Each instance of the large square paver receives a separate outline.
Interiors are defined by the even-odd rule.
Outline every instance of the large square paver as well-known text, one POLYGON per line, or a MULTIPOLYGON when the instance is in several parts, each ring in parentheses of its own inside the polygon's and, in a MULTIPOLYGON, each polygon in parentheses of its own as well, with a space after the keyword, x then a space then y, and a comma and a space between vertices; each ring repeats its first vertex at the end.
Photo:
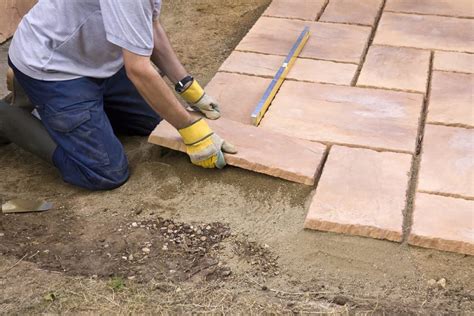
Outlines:
MULTIPOLYGON (((353 64, 339 63, 321 60, 304 59, 298 58, 288 75, 287 79, 303 81, 329 83, 345 85, 350 85, 357 70, 357 66, 353 64)), ((269 55, 234 51, 223 64, 219 70, 222 71, 273 78, 278 70, 282 65, 284 58, 283 56, 269 55)))
POLYGON ((474 74, 451 73, 434 71, 432 77, 431 91, 428 112, 428 122, 454 124, 464 125, 474 127, 474 74))
POLYGON ((381 0, 365 0, 361 1, 345 0, 330 0, 319 21, 326 22, 330 22, 354 24, 373 26, 374 25, 378 14, 381 8, 383 1, 381 0))
POLYGON ((434 55, 434 62, 433 66, 434 70, 449 71, 459 72, 466 73, 474 73, 474 54, 461 53, 451 52, 447 52, 437 51, 434 55))
POLYGON ((252 125, 251 115, 257 106, 258 103, 271 81, 271 79, 257 77, 237 74, 218 72, 206 87, 206 92, 214 98, 220 105, 220 109, 222 117, 245 124, 252 125))
POLYGON ((472 0, 387 0, 385 10, 390 11, 425 14, 432 15, 441 15, 463 17, 474 17, 474 9, 472 0))
POLYGON ((474 198, 474 129, 468 129, 435 125, 426 124, 418 187, 418 190, 424 192, 431 192, 463 196, 465 197, 474 198))
POLYGON ((305 223, 305 228, 364 236, 395 241, 400 241, 402 236, 403 213, 412 157, 406 154, 379 152, 370 150, 333 146, 331 149, 315 194, 313 197, 305 223))
MULTIPOLYGON (((314 184, 316 174, 321 164, 326 148, 323 144, 297 140, 252 126, 246 125, 223 118, 215 121, 208 122, 213 131, 229 142, 236 146, 238 153, 234 155, 226 155, 226 162, 230 165, 281 178, 291 181, 310 185, 314 184)), ((165 147, 185 152, 186 148, 177 130, 164 120, 156 128, 149 137, 149 142, 165 147)))
POLYGON ((310 38, 299 56, 301 57, 320 59, 344 62, 359 63, 362 55, 367 45, 371 30, 370 27, 329 23, 307 22, 302 21, 277 18, 261 17, 237 47, 236 50, 286 56, 289 52, 306 25, 311 27, 311 32, 310 38))
POLYGON ((395 47, 377 46, 372 46, 369 50, 359 78, 357 84, 358 86, 375 87, 419 92, 426 93, 430 64, 430 52, 416 49, 395 47))
POLYGON ((383 44, 393 46, 399 46, 429 49, 450 50, 464 52, 474 52, 474 24, 474 20, 470 19, 464 19, 436 16, 419 15, 384 12, 378 27, 374 40, 374 44, 383 44))
POLYGON ((434 195, 428 194, 418 193, 416 197, 415 207, 413 217, 413 223, 409 240, 410 244, 428 248, 474 255, 474 201, 434 195))
POLYGON ((325 3, 325 0, 273 0, 272 2, 263 15, 268 16, 286 18, 299 19, 304 20, 315 21, 323 7, 325 3))
POLYGON ((419 94, 364 88, 337 86, 302 82, 286 81, 283 85, 262 121, 260 127, 273 130, 289 136, 309 140, 341 144, 348 144, 379 149, 407 152, 413 152, 415 148, 418 126, 423 100, 423 95, 419 94))

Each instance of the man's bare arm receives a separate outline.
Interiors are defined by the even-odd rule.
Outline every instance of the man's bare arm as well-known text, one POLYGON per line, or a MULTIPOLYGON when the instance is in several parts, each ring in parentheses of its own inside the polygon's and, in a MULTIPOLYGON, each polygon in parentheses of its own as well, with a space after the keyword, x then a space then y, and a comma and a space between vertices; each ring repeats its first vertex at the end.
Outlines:
POLYGON ((173 84, 175 84, 180 80, 181 80, 188 75, 186 70, 179 60, 176 54, 173 49, 168 37, 167 36, 165 31, 159 22, 155 20, 154 25, 154 49, 152 54, 151 59, 156 66, 164 73, 173 84))
POLYGON ((183 107, 176 98, 174 94, 163 79, 152 66, 149 57, 135 54, 123 48, 123 57, 127 75, 139 92, 151 107, 164 119, 176 128, 181 129, 192 124, 193 120, 189 113, 183 107))

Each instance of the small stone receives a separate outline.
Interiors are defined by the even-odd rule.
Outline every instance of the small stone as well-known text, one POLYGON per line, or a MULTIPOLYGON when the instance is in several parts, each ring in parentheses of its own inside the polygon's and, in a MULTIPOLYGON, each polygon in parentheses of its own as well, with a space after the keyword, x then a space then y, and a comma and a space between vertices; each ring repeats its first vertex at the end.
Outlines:
POLYGON ((202 241, 206 241, 207 239, 207 237, 203 236, 199 239, 202 241))
POLYGON ((135 258, 134 257, 131 253, 128 257, 128 260, 131 261, 135 258))
POLYGON ((5 234, 4 233, 0 233, 0 237, 4 237, 5 234))
POLYGON ((128 280, 133 280, 137 277, 133 276, 130 276, 129 275, 128 280))
POLYGON ((123 261, 124 260, 128 260, 129 259, 125 256, 122 256, 123 261))
POLYGON ((134 221, 131 225, 131 226, 136 228, 137 226, 138 228, 138 224, 135 222, 134 221))
POLYGON ((169 273, 172 274, 176 273, 176 270, 169 270, 169 273))
POLYGON ((442 289, 446 288, 447 282, 445 278, 442 278, 440 279, 436 282, 440 288, 444 288, 442 289))
POLYGON ((211 230, 211 226, 209 224, 207 227, 206 225, 206 230, 211 230))
POLYGON ((149 254, 151 250, 149 249, 151 248, 145 247, 143 249, 142 247, 142 252, 146 254, 149 254))
POLYGON ((168 249, 167 245, 163 245, 162 250, 167 251, 165 250, 169 250, 168 249))

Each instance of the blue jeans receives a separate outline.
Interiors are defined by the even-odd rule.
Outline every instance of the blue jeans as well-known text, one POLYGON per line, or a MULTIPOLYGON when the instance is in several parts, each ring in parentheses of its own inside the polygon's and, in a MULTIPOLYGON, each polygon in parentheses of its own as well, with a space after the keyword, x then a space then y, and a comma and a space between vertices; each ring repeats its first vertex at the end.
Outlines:
POLYGON ((53 163, 59 170, 65 182, 92 190, 104 190, 116 188, 126 182, 129 176, 128 163, 123 147, 114 133, 121 133, 129 135, 149 135, 161 120, 159 116, 144 100, 126 75, 124 67, 111 78, 99 79, 85 77, 64 81, 42 81, 31 78, 22 73, 9 62, 19 83, 23 88, 40 115, 43 124, 52 138, 56 142, 57 146, 53 156, 53 163))

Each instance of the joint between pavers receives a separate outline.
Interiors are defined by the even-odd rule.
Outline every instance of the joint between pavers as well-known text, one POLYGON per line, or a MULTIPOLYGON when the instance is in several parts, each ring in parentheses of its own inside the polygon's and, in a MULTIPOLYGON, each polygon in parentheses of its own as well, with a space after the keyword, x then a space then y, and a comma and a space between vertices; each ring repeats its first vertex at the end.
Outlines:
POLYGON ((315 22, 319 22, 326 9, 329 4, 329 1, 331 0, 326 0, 321 9, 315 20, 315 22))
POLYGON ((385 10, 384 12, 409 15, 429 16, 442 17, 453 18, 462 19, 473 20, 474 18, 474 17, 464 16, 451 15, 437 14, 423 13, 411 12, 403 11, 389 10, 385 10))
MULTIPOLYGON (((320 61, 324 61, 342 64, 359 65, 359 63, 353 62, 344 61, 328 59, 324 59, 312 57, 306 57, 298 56, 298 59, 302 59, 320 61)), ((261 55, 283 57, 287 55, 280 54, 276 54, 266 53, 257 51, 238 49, 233 50, 237 52, 248 53, 259 54, 261 55)))
POLYGON ((280 19, 291 20, 293 20, 305 22, 314 22, 313 20, 300 18, 295 17, 283 16, 279 16, 263 14, 262 16, 265 17, 280 19))
POLYGON ((349 22, 345 22, 327 21, 323 21, 319 20, 317 21, 318 23, 331 24, 348 25, 364 27, 369 28, 373 28, 373 26, 369 24, 355 23, 349 22))
POLYGON ((432 70, 438 72, 451 73, 458 74, 469 75, 473 75, 474 73, 474 72, 466 72, 451 70, 439 69, 435 68, 432 70))
POLYGON ((469 125, 460 123, 449 123, 433 121, 427 121, 427 124, 432 125, 442 126, 449 127, 457 128, 470 129, 474 129, 474 126, 469 125))
POLYGON ((390 153, 395 153, 412 155, 415 153, 410 151, 402 150, 390 149, 386 148, 378 147, 367 146, 354 144, 344 143, 326 141, 322 141, 318 140, 317 142, 321 143, 327 146, 331 146, 334 145, 344 147, 360 149, 372 150, 373 151, 383 153, 385 152, 390 153))
POLYGON ((358 67, 351 83, 351 86, 356 86, 356 85, 358 81, 367 57, 368 52, 370 47, 373 43, 378 27, 380 21, 385 7, 386 3, 387 0, 383 0, 382 4, 379 9, 379 11, 376 16, 374 25, 371 29, 371 33, 366 46, 363 51, 358 67))
POLYGON ((423 92, 414 90, 406 89, 401 89, 385 87, 376 86, 368 85, 359 85, 357 84, 353 87, 363 88, 367 88, 381 90, 389 91, 402 92, 417 94, 425 96, 424 95, 426 94, 423 92))
POLYGON ((422 50, 427 51, 437 51, 442 52, 461 53, 474 55, 474 51, 451 50, 447 49, 443 49, 431 47, 424 48, 422 47, 418 47, 403 45, 391 45, 383 43, 375 43, 374 45, 383 47, 396 48, 406 48, 422 50))
POLYGON ((417 192, 425 194, 440 196, 458 199, 466 200, 470 201, 474 201, 474 197, 472 196, 467 196, 458 194, 450 193, 435 191, 422 190, 418 190, 417 192))
POLYGON ((422 149, 427 118, 428 112, 429 100, 431 92, 432 76, 434 61, 434 52, 431 50, 430 56, 428 78, 426 87, 426 91, 421 113, 420 114, 418 131, 417 136, 417 142, 415 151, 415 155, 413 155, 412 164, 410 171, 410 176, 406 193, 406 205, 403 211, 403 224, 402 228, 403 232, 402 244, 408 243, 409 237, 411 233, 411 229, 413 224, 413 214, 415 210, 415 203, 417 188, 418 188, 419 174, 421 162, 422 149))

